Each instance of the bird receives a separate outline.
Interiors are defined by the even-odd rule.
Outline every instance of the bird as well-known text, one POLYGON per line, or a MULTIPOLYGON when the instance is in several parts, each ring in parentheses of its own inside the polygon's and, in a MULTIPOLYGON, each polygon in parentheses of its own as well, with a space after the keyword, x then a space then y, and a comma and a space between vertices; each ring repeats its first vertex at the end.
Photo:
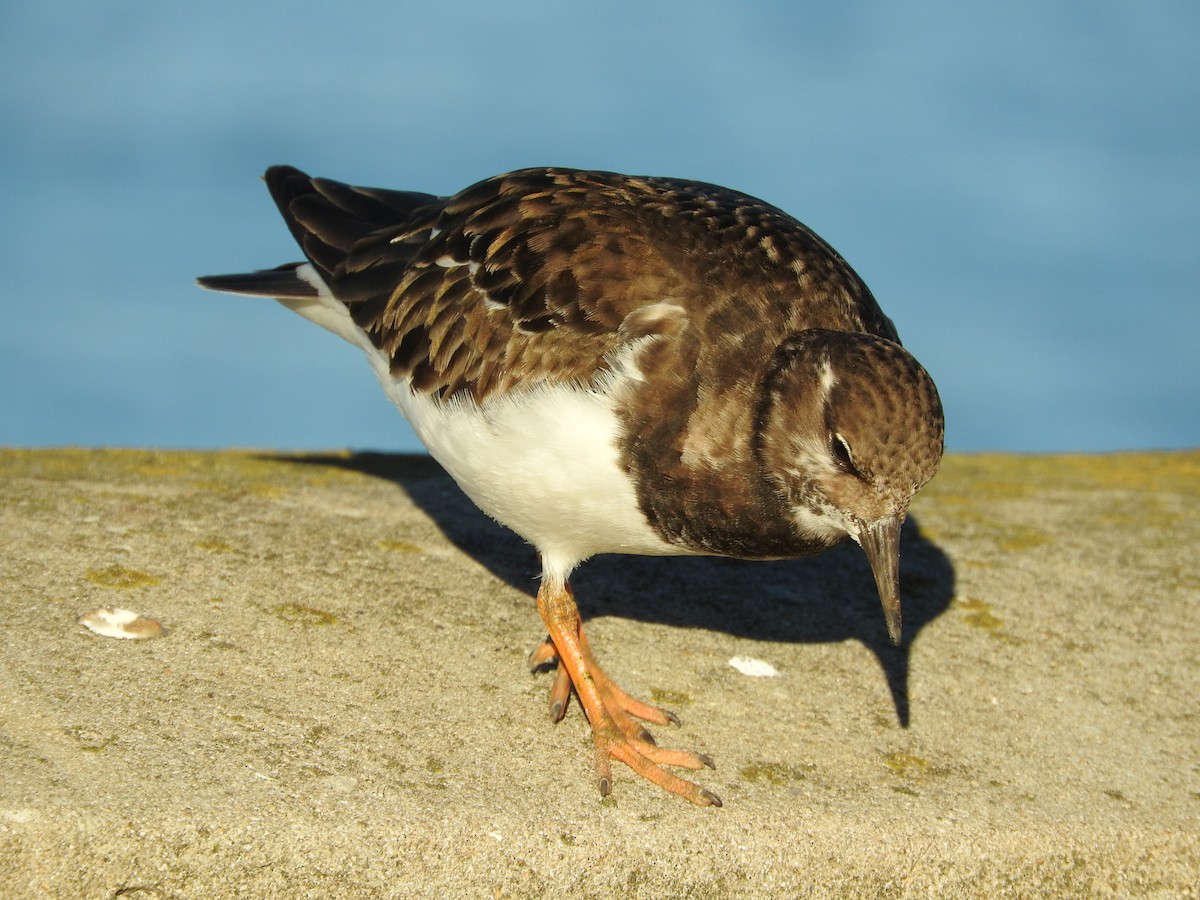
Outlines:
POLYGON ((903 641, 898 569, 900 529, 914 495, 935 475, 944 449, 944 416, 937 389, 860 277, 826 241, 783 210, 735 190, 699 181, 557 167, 527 168, 491 177, 449 195, 356 186, 273 165, 263 180, 305 259, 267 270, 198 278, 205 289, 271 298, 363 350, 389 399, 399 408, 429 452, 482 511, 533 545, 542 566, 535 604, 548 634, 528 659, 533 670, 554 669, 548 709, 557 723, 575 696, 592 730, 596 784, 603 798, 613 790, 612 761, 700 806, 721 806, 720 796, 673 770, 716 768, 709 755, 659 746, 645 725, 679 724, 674 714, 626 693, 600 666, 587 640, 569 579, 580 564, 597 553, 775 559, 813 555, 848 539, 861 546, 872 570, 890 638, 903 641))

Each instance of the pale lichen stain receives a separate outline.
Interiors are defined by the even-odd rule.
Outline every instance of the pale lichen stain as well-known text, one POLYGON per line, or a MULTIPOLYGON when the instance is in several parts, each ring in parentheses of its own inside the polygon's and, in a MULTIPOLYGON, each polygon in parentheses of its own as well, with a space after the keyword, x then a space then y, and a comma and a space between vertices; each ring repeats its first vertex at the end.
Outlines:
POLYGON ((1029 526, 1009 524, 1005 529, 1005 533, 998 537, 996 543, 1001 550, 1008 552, 1024 552, 1053 542, 1049 534, 1029 526))
POLYGON ((199 540, 195 542, 194 546, 199 549, 214 553, 231 553, 236 552, 237 548, 222 539, 214 537, 199 540))
POLYGON ((91 569, 86 572, 86 578, 93 583, 105 588, 127 590, 156 585, 160 583, 160 579, 147 573, 117 564, 113 564, 102 568, 91 569))
POLYGON ((423 551, 421 547, 403 540, 383 540, 378 543, 383 548, 393 552, 404 553, 422 553, 423 551))
POLYGON ((954 602, 955 607, 965 612, 964 621, 972 627, 988 631, 996 631, 1002 628, 1004 624, 1003 620, 993 614, 990 605, 984 601, 975 599, 959 599, 954 602))
POLYGON ((885 753, 882 758, 884 765, 896 774, 901 776, 922 775, 931 771, 933 765, 927 760, 917 756, 901 752, 885 753))
POLYGON ((324 626, 338 624, 338 617, 332 613, 312 607, 296 603, 281 603, 270 608, 271 612, 278 618, 286 622, 303 625, 324 626))
POLYGON ((84 726, 64 726, 63 731, 78 742, 78 749, 85 752, 94 753, 102 752, 116 741, 117 736, 113 734, 105 734, 84 726))
POLYGON ((809 772, 816 766, 803 767, 789 764, 770 762, 764 762, 744 766, 739 773, 743 779, 751 783, 763 783, 775 786, 780 786, 806 779, 809 772))
POLYGON ((650 696, 653 703, 668 706, 682 706, 687 705, 693 702, 692 697, 685 693, 681 692, 658 688, 652 688, 650 692, 650 696))

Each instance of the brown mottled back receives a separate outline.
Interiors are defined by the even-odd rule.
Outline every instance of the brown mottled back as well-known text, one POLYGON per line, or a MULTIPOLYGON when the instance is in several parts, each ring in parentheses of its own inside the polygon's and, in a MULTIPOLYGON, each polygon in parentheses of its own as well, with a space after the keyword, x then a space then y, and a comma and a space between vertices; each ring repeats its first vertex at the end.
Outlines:
POLYGON ((310 261, 376 345, 389 357, 393 375, 411 378, 413 389, 446 397, 463 391, 478 401, 495 393, 542 380, 590 383, 628 336, 620 328, 633 311, 662 302, 682 308, 689 328, 709 336, 707 355, 691 360, 703 381, 759 372, 763 361, 790 333, 813 327, 874 333, 895 340, 895 330, 863 284, 839 255, 805 226, 774 207, 734 191, 696 182, 559 169, 528 169, 485 180, 450 197, 353 187, 277 166, 266 173, 271 192, 310 261))

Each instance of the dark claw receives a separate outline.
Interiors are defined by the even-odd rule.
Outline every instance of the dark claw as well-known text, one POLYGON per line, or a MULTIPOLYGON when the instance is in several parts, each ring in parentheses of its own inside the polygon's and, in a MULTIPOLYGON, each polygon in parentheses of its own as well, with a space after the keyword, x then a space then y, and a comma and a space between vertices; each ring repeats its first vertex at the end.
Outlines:
POLYGON ((566 710, 566 703, 560 700, 556 700, 550 703, 549 711, 552 723, 558 723, 564 718, 566 710))
POLYGON ((667 718, 670 723, 676 726, 680 726, 682 724, 680 719, 672 712, 661 708, 661 711, 667 718))
POLYGON ((646 729, 643 728, 639 736, 639 740, 652 746, 656 746, 656 741, 652 734, 646 729))
POLYGON ((609 796, 611 792, 611 784, 609 779, 605 777, 601 777, 598 782, 599 791, 602 798, 609 796))
POLYGON ((539 653, 549 641, 549 636, 547 639, 533 648, 527 657, 527 664, 531 673, 536 674, 540 672, 552 670, 557 667, 558 663, 557 655, 551 657, 540 661, 537 660, 539 653))
MULTIPOLYGON (((705 754, 696 754, 699 761, 705 766, 714 770, 716 769, 715 763, 712 758, 705 754)), ((720 805, 718 801, 718 805, 720 805)))
POLYGON ((710 805, 717 807, 721 807, 723 804, 719 796, 705 789, 700 789, 700 797, 710 805))

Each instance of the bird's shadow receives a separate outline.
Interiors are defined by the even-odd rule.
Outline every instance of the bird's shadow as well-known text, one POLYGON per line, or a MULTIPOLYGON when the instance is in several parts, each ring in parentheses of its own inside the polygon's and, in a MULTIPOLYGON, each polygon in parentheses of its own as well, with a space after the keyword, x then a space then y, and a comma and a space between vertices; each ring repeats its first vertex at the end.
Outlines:
MULTIPOLYGON (((873 577, 862 551, 849 541, 813 558, 766 562, 704 557, 599 556, 585 564, 571 578, 583 618, 606 615, 687 628, 707 629, 754 640, 798 643, 860 641, 875 655, 888 683, 900 725, 907 727, 910 715, 908 681, 911 642, 924 627, 948 608, 955 594, 955 571, 947 555, 923 534, 911 515, 902 529, 900 574, 905 643, 895 648, 888 638, 873 577)), ((281 461, 356 471, 393 482, 442 530, 449 540, 503 581, 533 596, 539 569, 533 547, 479 511, 435 461, 426 455, 362 452, 349 455, 278 456, 281 461)))

